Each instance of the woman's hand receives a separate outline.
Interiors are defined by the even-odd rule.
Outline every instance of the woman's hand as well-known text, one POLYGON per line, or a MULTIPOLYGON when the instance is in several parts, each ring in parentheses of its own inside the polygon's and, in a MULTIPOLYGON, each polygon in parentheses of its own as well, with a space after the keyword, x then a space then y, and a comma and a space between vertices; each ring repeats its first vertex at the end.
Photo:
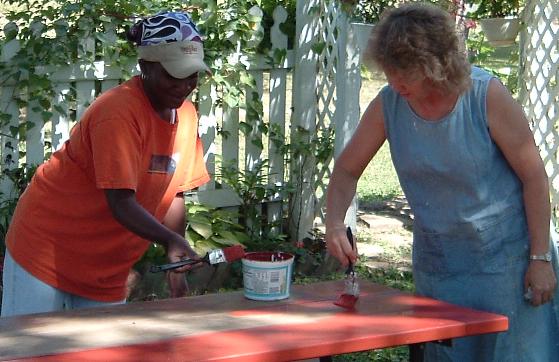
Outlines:
POLYGON ((172 271, 168 271, 166 274, 166 278, 169 289, 170 298, 178 298, 187 296, 188 290, 188 284, 185 275, 182 273, 176 273, 172 271))
MULTIPOLYGON (((169 262, 171 263, 180 261, 184 259, 189 259, 200 260, 201 258, 190 246, 188 242, 176 233, 172 239, 168 240, 166 248, 167 256, 169 262)), ((178 273, 183 273, 201 265, 198 262, 197 264, 187 265, 174 269, 173 268, 173 272, 178 273)))
POLYGON ((340 261, 340 262, 344 267, 351 263, 355 264, 357 257, 357 249, 355 239, 353 243, 354 247, 353 250, 347 238, 347 229, 345 225, 339 224, 340 225, 326 226, 326 233, 325 237, 327 249, 330 254, 340 261))
POLYGON ((528 269, 525 276, 525 290, 527 291, 529 287, 532 295, 530 301, 533 306, 538 306, 549 302, 553 297, 557 282, 552 263, 551 262, 532 260, 529 265, 528 269))
MULTIPOLYGON (((184 273, 202 266, 201 262, 195 264, 187 265, 171 270, 166 273, 166 278, 171 298, 177 298, 186 296, 188 289, 188 285, 184 273)), ((169 262, 177 262, 186 258, 190 259, 201 260, 200 256, 192 249, 187 241, 179 235, 177 233, 175 237, 168 241, 166 249, 169 262)))

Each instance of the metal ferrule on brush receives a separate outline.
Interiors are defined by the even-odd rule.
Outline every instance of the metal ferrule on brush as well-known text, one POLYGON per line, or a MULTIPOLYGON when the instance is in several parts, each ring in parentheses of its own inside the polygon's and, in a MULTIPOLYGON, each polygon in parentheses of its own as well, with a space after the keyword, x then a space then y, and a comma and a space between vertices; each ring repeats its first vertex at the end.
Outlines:
POLYGON ((209 252, 208 253, 209 264, 215 264, 227 262, 225 255, 222 249, 217 249, 209 252))
POLYGON ((359 289, 359 285, 356 280, 356 273, 352 270, 346 277, 344 284, 345 290, 345 294, 354 295, 354 296, 358 296, 360 291, 359 289))

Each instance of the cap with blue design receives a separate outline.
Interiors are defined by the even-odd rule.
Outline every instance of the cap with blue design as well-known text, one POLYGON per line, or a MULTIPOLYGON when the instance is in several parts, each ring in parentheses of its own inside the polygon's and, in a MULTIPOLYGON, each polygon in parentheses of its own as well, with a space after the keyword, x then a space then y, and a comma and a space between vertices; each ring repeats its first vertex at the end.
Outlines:
POLYGON ((188 77, 193 74, 201 71, 210 73, 210 70, 204 61, 204 56, 202 38, 196 26, 188 14, 180 12, 174 12, 166 11, 142 20, 141 25, 137 30, 142 32, 139 37, 138 52, 139 58, 148 61, 159 62, 170 75, 176 78, 183 79, 188 77))

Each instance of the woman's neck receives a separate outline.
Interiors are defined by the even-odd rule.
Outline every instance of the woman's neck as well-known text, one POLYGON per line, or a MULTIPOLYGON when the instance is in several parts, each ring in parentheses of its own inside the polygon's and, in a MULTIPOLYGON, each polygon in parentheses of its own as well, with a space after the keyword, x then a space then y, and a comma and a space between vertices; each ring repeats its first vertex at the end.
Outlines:
POLYGON ((431 91, 426 96, 419 99, 409 101, 409 104, 416 114, 422 118, 429 121, 437 121, 443 118, 452 112, 458 99, 459 94, 455 92, 447 94, 439 91, 431 91))
POLYGON ((142 80, 142 87, 146 96, 155 112, 161 119, 166 121, 172 123, 173 109, 164 106, 158 101, 158 97, 150 91, 150 88, 145 85, 142 80))

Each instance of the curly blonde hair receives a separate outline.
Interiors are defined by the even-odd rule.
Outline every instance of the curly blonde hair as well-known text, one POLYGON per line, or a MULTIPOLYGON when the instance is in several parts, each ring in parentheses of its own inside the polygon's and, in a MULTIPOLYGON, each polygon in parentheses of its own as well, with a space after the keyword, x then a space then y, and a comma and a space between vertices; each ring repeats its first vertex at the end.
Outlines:
POLYGON ((380 22, 373 27, 363 58, 364 63, 369 66, 377 67, 385 71, 391 71, 422 75, 431 80, 442 92, 455 91, 461 93, 468 89, 471 84, 470 73, 471 67, 468 61, 464 47, 464 43, 457 34, 454 23, 449 13, 442 9, 427 3, 409 3, 394 9, 387 10, 382 16, 380 22))

